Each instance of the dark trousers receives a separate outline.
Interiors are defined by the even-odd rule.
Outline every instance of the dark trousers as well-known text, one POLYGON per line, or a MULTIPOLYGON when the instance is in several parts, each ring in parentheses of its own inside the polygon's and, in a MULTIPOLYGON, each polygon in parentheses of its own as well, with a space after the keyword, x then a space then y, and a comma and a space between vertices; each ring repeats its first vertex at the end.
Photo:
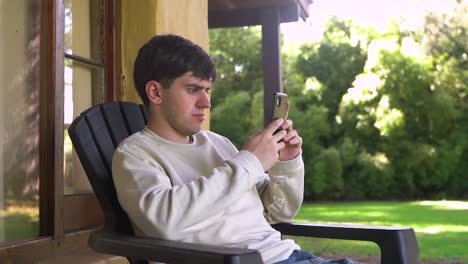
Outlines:
POLYGON ((288 259, 274 263, 275 264, 312 264, 310 263, 317 264, 359 264, 359 262, 356 262, 346 258, 344 259, 330 259, 326 260, 321 258, 319 258, 308 252, 300 250, 295 250, 290 256, 288 259))

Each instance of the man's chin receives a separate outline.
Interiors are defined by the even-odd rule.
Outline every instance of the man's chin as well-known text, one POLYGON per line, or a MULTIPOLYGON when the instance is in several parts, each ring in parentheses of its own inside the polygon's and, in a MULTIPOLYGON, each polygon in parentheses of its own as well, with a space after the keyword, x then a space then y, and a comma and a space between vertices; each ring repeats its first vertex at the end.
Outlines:
POLYGON ((201 128, 199 129, 194 131, 192 135, 194 135, 200 132, 202 129, 201 128))
POLYGON ((200 128, 196 128, 189 131, 186 132, 188 133, 185 133, 185 136, 192 136, 198 133, 202 130, 201 127, 200 128))

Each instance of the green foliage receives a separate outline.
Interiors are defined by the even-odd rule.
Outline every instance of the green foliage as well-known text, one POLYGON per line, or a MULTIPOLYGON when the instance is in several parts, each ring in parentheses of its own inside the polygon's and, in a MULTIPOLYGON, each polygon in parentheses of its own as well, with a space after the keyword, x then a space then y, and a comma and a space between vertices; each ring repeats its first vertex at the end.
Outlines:
POLYGON ((468 5, 460 1, 456 7, 453 14, 450 15, 446 14, 439 15, 432 13, 426 14, 424 26, 420 31, 412 32, 416 38, 425 44, 426 52, 441 63, 445 62, 452 59, 457 62, 459 68, 467 70, 468 64, 468 59, 467 57, 468 45, 466 41, 468 36, 468 27, 466 18, 468 14, 468 5))
POLYGON ((336 199, 341 197, 344 187, 342 175, 342 167, 339 152, 334 148, 330 148, 328 149, 323 149, 320 154, 316 159, 309 161, 313 164, 307 167, 312 167, 314 174, 308 176, 304 183, 309 187, 305 190, 312 190, 313 197, 320 199, 336 199))
MULTIPOLYGON (((386 140, 393 145, 386 143, 382 147, 395 169, 395 180, 393 188, 402 190, 397 196, 412 197, 425 197, 430 198, 451 196, 445 189, 449 184, 450 176, 456 172, 456 168, 460 161, 462 150, 457 152, 453 149, 460 141, 454 142, 449 139, 459 130, 457 119, 463 115, 457 108, 456 99, 445 89, 434 84, 437 77, 432 68, 432 64, 424 60, 417 60, 411 57, 403 55, 399 50, 392 52, 382 52, 379 65, 373 69, 384 81, 379 92, 389 97, 389 108, 401 111, 404 117, 403 127, 396 133, 389 133, 386 140)), ((465 142, 461 149, 466 149, 467 146, 465 142)))
POLYGON ((251 123, 249 118, 250 116, 249 110, 250 106, 250 95, 245 91, 241 91, 237 92, 233 92, 215 107, 211 112, 212 130, 217 132, 230 139, 238 148, 241 147, 245 139, 250 131, 251 123))
POLYGON ((366 50, 360 47, 360 42, 352 43, 353 37, 353 32, 357 31, 357 27, 350 21, 343 21, 333 17, 326 25, 323 40, 319 43, 310 43, 305 44, 300 47, 300 54, 295 62, 297 72, 307 77, 314 77, 325 87, 321 95, 321 103, 329 109, 329 122, 333 121, 338 111, 338 107, 342 97, 351 85, 356 75, 362 72, 367 59, 366 50))
POLYGON ((257 27, 247 27, 241 28, 220 29, 210 30, 210 52, 217 65, 218 71, 218 78, 214 85, 211 100, 212 100, 211 129, 216 132, 227 137, 240 149, 246 137, 253 131, 263 127, 263 78, 261 58, 261 30, 257 27))
POLYGON ((324 176, 322 172, 317 172, 314 166, 316 166, 316 157, 320 155, 324 149, 320 141, 321 138, 330 133, 330 127, 327 121, 328 110, 325 107, 311 104, 304 113, 297 105, 299 98, 292 97, 291 100, 291 106, 289 114, 289 118, 294 121, 294 126, 298 129, 301 136, 304 139, 302 148, 305 167, 307 174, 305 178, 305 196, 313 196, 316 192, 314 191, 315 177, 321 178, 324 181, 328 181, 321 176, 324 176))
MULTIPOLYGON (((467 24, 459 21, 466 21, 467 5, 459 1, 457 10, 452 16, 428 14, 424 27, 415 31, 404 31, 395 20, 388 31, 382 34, 377 33, 375 29, 358 27, 349 20, 341 20, 335 17, 330 18, 324 30, 324 37, 320 43, 305 43, 296 49, 283 47, 283 85, 291 100, 290 117, 303 140, 303 157, 306 171, 305 184, 305 195, 310 198, 329 199, 446 198, 468 197, 468 138, 467 65, 467 24), (419 53, 409 54, 405 47, 410 41, 421 48, 419 53)), ((212 130, 228 137, 239 147, 251 132, 263 127, 263 82, 261 58, 261 38, 260 29, 251 27, 209 31, 211 51, 219 68, 219 80, 213 89, 212 130)))
POLYGON ((431 138, 437 138, 446 134, 448 129, 450 129, 456 113, 455 111, 452 97, 441 90, 435 90, 432 85, 434 78, 430 70, 431 66, 430 62, 421 61, 417 61, 411 57, 405 56, 398 51, 394 52, 388 52, 384 51, 381 55, 380 64, 372 70, 378 74, 381 79, 385 80, 380 92, 382 94, 388 95, 390 107, 402 111, 405 117, 405 129, 407 135, 411 134, 413 140, 427 140, 431 138))
POLYGON ((263 103, 264 95, 263 90, 262 90, 255 93, 252 99, 252 102, 250 108, 251 120, 250 124, 253 131, 254 130, 261 128, 263 126, 264 122, 263 117, 264 119, 263 103))
POLYGON ((322 92, 321 99, 321 103, 329 109, 329 120, 333 120, 338 110, 338 106, 341 99, 351 85, 356 75, 362 72, 366 60, 366 56, 363 50, 358 46, 353 46, 348 43, 330 43, 326 42, 318 44, 306 44, 301 47, 301 53, 296 62, 297 71, 302 73, 305 76, 314 77, 326 87, 322 92))
POLYGON ((384 153, 377 153, 373 155, 365 152, 350 137, 346 137, 340 145, 339 150, 341 157, 343 166, 343 170, 347 172, 343 177, 346 188, 344 195, 344 198, 349 199, 363 199, 367 198, 380 199, 390 196, 389 189, 393 179, 393 168, 384 153))
POLYGON ((218 68, 218 79, 214 86, 212 97, 213 105, 217 106, 220 102, 232 92, 245 91, 252 95, 258 91, 263 89, 263 80, 261 46, 261 28, 257 27, 247 27, 243 28, 215 29, 209 31, 210 37, 210 54, 214 59, 218 68))

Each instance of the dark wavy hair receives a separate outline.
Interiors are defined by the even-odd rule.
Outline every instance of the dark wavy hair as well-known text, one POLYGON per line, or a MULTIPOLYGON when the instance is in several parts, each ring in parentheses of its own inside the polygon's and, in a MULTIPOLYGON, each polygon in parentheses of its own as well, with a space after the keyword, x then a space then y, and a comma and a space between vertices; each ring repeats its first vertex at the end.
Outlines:
POLYGON ((187 39, 176 35, 156 35, 140 48, 134 64, 134 70, 133 74, 135 87, 144 104, 149 107, 149 100, 147 96, 145 86, 149 81, 154 80, 161 83, 164 88, 169 88, 173 81, 177 78, 188 72, 192 72, 195 77, 205 80, 216 81, 216 65, 212 59, 201 47, 187 39))

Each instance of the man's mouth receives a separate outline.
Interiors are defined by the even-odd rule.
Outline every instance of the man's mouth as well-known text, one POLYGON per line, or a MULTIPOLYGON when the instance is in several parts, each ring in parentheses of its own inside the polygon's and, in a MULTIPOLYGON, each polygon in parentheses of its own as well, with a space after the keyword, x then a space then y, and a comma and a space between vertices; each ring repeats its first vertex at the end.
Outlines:
POLYGON ((195 114, 193 115, 195 119, 202 121, 205 119, 205 114, 195 114))

